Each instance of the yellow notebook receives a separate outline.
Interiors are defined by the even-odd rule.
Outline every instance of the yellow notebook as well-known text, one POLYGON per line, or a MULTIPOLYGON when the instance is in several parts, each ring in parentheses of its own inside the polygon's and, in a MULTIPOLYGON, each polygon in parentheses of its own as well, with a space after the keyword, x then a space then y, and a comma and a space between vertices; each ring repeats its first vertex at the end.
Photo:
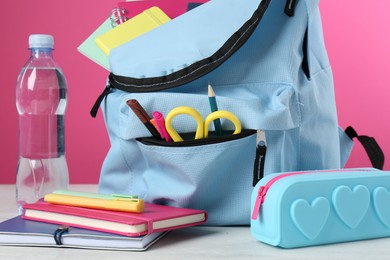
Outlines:
POLYGON ((171 20, 160 8, 154 6, 146 10, 130 19, 122 24, 121 24, 109 31, 96 38, 96 44, 102 49, 105 54, 109 54, 110 50, 123 44, 167 22, 171 20))

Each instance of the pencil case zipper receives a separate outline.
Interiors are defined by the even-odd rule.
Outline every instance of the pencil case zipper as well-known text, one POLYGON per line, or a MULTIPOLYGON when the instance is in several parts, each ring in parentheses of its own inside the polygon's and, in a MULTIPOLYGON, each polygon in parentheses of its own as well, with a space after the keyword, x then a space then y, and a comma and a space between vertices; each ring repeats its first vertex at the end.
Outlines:
MULTIPOLYGON (((247 137, 256 133, 256 130, 248 129, 250 130, 243 130, 240 134, 230 135, 217 136, 205 138, 203 139, 195 139, 185 140, 181 142, 169 142, 158 140, 152 137, 147 137, 139 138, 135 139, 145 145, 151 145, 169 147, 184 147, 199 146, 219 143, 241 139, 247 137)), ((192 136, 196 134, 192 133, 191 133, 192 136)))
MULTIPOLYGON (((355 172, 358 170, 356 169, 335 169, 331 170, 324 170, 308 171, 292 172, 281 174, 269 180, 266 184, 259 187, 258 193, 254 206, 252 214, 252 220, 256 220, 258 216, 261 207, 265 200, 268 191, 273 184, 281 179, 283 179, 287 177, 298 175, 309 174, 322 173, 343 172, 355 172)), ((358 171, 367 171, 367 169, 362 169, 358 171)))

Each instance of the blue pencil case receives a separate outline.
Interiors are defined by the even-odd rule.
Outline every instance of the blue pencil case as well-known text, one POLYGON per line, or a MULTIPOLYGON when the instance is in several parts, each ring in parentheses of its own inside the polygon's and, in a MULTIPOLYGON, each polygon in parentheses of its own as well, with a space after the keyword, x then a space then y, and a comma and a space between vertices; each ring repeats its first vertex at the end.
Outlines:
POLYGON ((254 188, 251 199, 251 233, 259 241, 275 246, 286 248, 291 248, 386 237, 390 235, 390 172, 367 168, 353 169, 318 171, 294 172, 266 175, 254 188))

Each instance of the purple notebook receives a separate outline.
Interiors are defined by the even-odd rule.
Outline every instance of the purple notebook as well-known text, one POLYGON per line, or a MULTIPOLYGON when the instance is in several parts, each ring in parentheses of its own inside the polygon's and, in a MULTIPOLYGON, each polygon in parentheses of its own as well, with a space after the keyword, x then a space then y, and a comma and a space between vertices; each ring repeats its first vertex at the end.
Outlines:
POLYGON ((140 251, 144 251, 168 232, 159 232, 137 237, 130 237, 85 229, 70 227, 64 227, 54 224, 50 224, 36 221, 24 220, 20 215, 0 223, 0 245, 25 246, 44 246, 67 247, 92 249, 115 250, 140 251))

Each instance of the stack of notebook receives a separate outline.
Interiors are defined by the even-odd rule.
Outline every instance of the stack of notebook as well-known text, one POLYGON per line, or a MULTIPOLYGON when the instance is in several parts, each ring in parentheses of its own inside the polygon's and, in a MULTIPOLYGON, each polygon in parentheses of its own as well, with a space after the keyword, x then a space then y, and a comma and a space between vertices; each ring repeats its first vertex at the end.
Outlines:
POLYGON ((82 248, 126 250, 145 250, 169 231, 181 228, 203 224, 207 219, 206 211, 144 203, 142 199, 108 196, 109 198, 99 198, 99 194, 79 193, 75 196, 68 194, 63 190, 56 193, 45 195, 45 201, 24 205, 24 214, 0 223, 0 245, 43 246, 71 247, 82 248))
POLYGON ((171 20, 208 0, 148 0, 146 1, 125 1, 119 2, 113 10, 112 16, 106 19, 78 48, 78 51, 96 63, 109 70, 109 56, 110 50, 135 38, 171 20))

